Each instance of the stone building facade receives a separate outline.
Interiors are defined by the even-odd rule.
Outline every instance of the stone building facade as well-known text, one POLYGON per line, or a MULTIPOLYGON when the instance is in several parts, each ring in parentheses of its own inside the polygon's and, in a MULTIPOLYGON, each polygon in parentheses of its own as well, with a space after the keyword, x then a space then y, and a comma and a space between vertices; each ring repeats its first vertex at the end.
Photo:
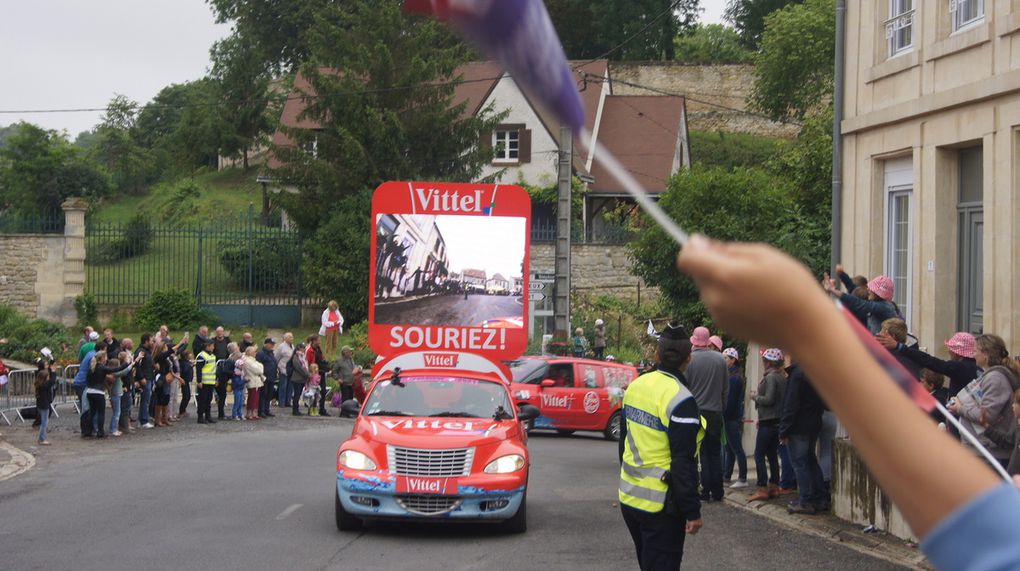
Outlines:
POLYGON ((847 14, 845 119, 842 123, 844 175, 842 242, 843 261, 849 271, 867 275, 888 274, 895 280, 897 300, 922 345, 945 358, 942 342, 956 331, 999 333, 1013 349, 1019 341, 1020 293, 1013 278, 1020 265, 1020 232, 1016 223, 1020 205, 1020 3, 1015 0, 933 0, 929 2, 884 1, 853 3, 847 14))

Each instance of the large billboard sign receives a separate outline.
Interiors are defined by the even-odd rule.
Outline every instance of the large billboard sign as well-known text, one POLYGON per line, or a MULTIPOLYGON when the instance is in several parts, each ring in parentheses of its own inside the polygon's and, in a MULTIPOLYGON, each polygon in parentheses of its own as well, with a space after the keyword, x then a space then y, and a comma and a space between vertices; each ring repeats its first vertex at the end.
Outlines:
POLYGON ((518 186, 493 184, 408 182, 385 182, 375 191, 372 204, 373 234, 370 279, 369 333, 371 347, 377 354, 389 357, 402 352, 458 352, 478 354, 492 360, 512 359, 524 353, 527 345, 527 319, 531 204, 527 192, 518 186))

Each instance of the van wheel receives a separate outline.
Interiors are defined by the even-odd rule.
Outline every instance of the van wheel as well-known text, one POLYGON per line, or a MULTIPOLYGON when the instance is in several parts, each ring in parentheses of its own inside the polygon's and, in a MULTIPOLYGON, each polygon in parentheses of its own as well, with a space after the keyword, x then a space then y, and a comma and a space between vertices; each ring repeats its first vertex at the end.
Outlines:
POLYGON ((572 435, 575 431, 573 430, 559 429, 558 428, 557 433, 562 436, 567 436, 572 435))
POLYGON ((526 512, 527 498, 527 492, 525 491, 522 501, 518 510, 514 516, 504 522, 503 527, 506 532, 514 534, 524 533, 527 529, 527 516, 526 512))
POLYGON ((345 510, 341 502, 338 491, 335 491, 335 514, 336 526, 339 531, 360 531, 364 525, 361 519, 354 516, 345 510))
POLYGON ((612 441, 620 441, 622 416, 620 411, 615 411, 611 416, 603 433, 605 438, 606 439, 612 441))

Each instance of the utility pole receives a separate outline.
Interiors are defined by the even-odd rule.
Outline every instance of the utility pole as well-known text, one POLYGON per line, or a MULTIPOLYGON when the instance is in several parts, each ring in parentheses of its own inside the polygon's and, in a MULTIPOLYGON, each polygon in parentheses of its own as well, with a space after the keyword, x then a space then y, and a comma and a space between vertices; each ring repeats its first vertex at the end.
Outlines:
POLYGON ((570 261, 571 239, 571 197, 572 135, 570 127, 561 125, 560 132, 558 170, 557 231, 555 246, 554 320, 556 331, 563 331, 570 335, 570 261))

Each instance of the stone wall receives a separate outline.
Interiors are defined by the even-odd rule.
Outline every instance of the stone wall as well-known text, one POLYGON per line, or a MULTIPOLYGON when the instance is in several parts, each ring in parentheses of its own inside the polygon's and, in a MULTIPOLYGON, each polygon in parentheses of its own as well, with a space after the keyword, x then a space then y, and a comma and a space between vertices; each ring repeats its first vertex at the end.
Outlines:
POLYGON ((854 449, 849 439, 838 438, 833 441, 832 490, 832 509, 835 516, 855 524, 864 526, 871 525, 902 539, 919 542, 900 512, 880 487, 854 449))
MULTIPOLYGON (((624 245, 573 244, 571 250, 571 290, 576 293, 609 294, 633 300, 649 301, 658 297, 658 288, 650 288, 638 277, 631 274, 631 263, 624 245)), ((532 244, 531 249, 531 273, 554 273, 554 244, 549 244, 532 244)))
POLYGON ((37 318, 70 326, 75 324, 77 318, 74 306, 74 298, 83 292, 84 279, 84 222, 85 202, 72 199, 63 205, 65 217, 65 231, 63 235, 43 234, 0 234, 0 303, 13 306, 30 318, 37 318))
MULTIPOLYGON (((754 82, 754 69, 752 65, 692 65, 675 62, 643 62, 621 63, 614 62, 611 66, 611 78, 687 96, 687 105, 689 129, 700 131, 723 131, 775 137, 794 137, 798 131, 798 126, 774 122, 760 116, 741 112, 747 110, 747 99, 754 82)), ((648 95, 655 92, 617 82, 613 84, 613 93, 619 95, 648 95)))

